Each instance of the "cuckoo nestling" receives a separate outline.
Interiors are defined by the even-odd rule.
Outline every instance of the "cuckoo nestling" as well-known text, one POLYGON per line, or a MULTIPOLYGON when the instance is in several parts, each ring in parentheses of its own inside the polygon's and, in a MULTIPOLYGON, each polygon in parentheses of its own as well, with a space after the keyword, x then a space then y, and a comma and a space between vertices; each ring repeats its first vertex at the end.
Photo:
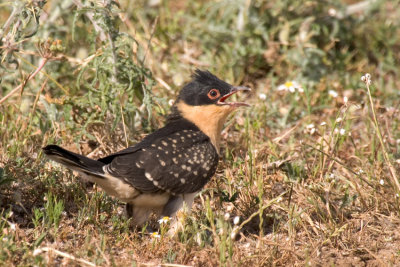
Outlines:
POLYGON ((132 217, 133 223, 137 225, 142 225, 152 212, 165 216, 173 216, 185 203, 190 210, 196 193, 200 191, 215 173, 219 158, 220 134, 226 117, 236 108, 248 104, 237 102, 226 102, 227 98, 239 91, 251 89, 244 87, 235 87, 221 80, 207 71, 197 70, 193 76, 192 81, 185 85, 180 92, 164 127, 147 136, 138 144, 100 159, 94 160, 66 150, 56 145, 49 145, 43 148, 44 153, 50 158, 79 173, 90 181, 96 183, 107 193, 127 203, 126 208, 128 216, 132 217))

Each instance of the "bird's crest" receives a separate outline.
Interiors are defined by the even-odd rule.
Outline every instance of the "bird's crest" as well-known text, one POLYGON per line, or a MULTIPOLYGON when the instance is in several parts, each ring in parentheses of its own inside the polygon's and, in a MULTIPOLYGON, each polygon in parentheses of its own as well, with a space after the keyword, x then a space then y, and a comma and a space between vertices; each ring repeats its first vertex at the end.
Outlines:
POLYGON ((208 71, 204 71, 197 69, 196 70, 192 76, 194 82, 211 87, 222 88, 229 88, 232 86, 231 85, 225 82, 214 75, 210 72, 208 71))

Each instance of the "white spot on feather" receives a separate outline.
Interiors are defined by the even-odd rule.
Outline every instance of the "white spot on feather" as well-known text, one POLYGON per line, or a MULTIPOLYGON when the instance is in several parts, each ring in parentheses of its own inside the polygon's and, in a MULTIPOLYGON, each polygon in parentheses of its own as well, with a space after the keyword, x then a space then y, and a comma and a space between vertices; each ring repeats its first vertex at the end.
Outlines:
POLYGON ((145 177, 151 181, 153 181, 153 179, 150 173, 146 172, 145 173, 145 177))

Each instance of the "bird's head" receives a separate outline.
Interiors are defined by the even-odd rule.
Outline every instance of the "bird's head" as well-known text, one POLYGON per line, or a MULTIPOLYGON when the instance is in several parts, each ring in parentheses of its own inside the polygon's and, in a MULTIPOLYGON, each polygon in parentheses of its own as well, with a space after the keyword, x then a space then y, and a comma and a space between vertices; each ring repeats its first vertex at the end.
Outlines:
POLYGON ((240 86, 233 86, 218 78, 214 75, 207 71, 196 70, 193 76, 192 81, 185 85, 179 94, 178 99, 178 103, 183 102, 191 106, 208 106, 213 105, 219 107, 223 110, 232 110, 237 107, 242 106, 248 106, 248 104, 241 102, 226 102, 227 99, 234 94, 240 91, 250 91, 250 89, 246 87, 240 86))
POLYGON ((232 111, 241 106, 248 106, 248 104, 241 102, 226 102, 227 99, 234 94, 240 91, 250 91, 250 88, 239 86, 233 86, 221 80, 209 72, 207 71, 195 70, 192 81, 185 85, 180 92, 175 105, 176 110, 179 114, 179 115, 195 124, 197 127, 210 137, 210 138, 218 150, 219 146, 219 136, 226 118, 232 111))

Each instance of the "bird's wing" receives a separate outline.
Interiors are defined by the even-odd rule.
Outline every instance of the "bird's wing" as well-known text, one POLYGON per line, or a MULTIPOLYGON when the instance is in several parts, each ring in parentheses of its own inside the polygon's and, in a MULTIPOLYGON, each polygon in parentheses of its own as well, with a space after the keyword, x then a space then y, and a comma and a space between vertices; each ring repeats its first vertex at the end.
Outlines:
POLYGON ((105 172, 112 176, 120 178, 142 192, 149 193, 160 191, 166 191, 173 194, 190 193, 200 190, 209 180, 215 172, 218 162, 218 154, 206 135, 199 131, 193 130, 182 130, 159 138, 155 140, 148 146, 136 149, 135 152, 116 155, 111 162, 104 168, 105 172))

